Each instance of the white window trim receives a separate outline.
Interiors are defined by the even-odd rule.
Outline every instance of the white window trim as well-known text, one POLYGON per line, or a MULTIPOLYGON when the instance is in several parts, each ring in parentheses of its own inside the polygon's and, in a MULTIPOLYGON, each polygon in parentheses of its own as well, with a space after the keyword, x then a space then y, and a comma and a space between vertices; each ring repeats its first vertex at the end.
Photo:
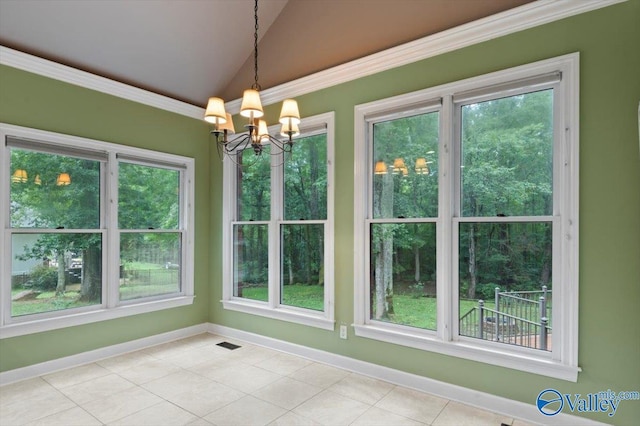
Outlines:
POLYGON ((354 121, 355 174, 354 197, 354 327, 356 335, 386 342, 575 382, 581 369, 578 365, 578 267, 579 127, 579 53, 567 55, 480 76, 415 92, 356 106, 354 121), (453 95, 493 86, 502 90, 511 90, 503 82, 530 78, 558 71, 562 73, 562 83, 556 88, 554 101, 561 99, 562 108, 556 108, 554 118, 557 131, 553 138, 563 142, 554 144, 554 202, 554 241, 561 241, 554 245, 554 281, 563 285, 554 285, 554 315, 553 352, 547 352, 482 341, 457 335, 457 306, 458 288, 455 284, 457 266, 450 242, 443 246, 445 240, 450 241, 458 218, 454 217, 455 172, 454 141, 455 125, 453 95), (442 99, 440 132, 439 169, 440 190, 437 247, 444 252, 437 259, 437 312, 438 331, 432 331, 369 320, 367 303, 368 285, 367 280, 369 264, 366 244, 368 216, 367 184, 371 166, 368 156, 368 118, 437 99, 442 99))
MULTIPOLYGON (((269 243, 269 299, 266 303, 233 296, 233 224, 242 222, 233 222, 236 190, 235 165, 231 159, 226 157, 223 161, 223 228, 222 237, 223 257, 223 274, 222 302, 224 309, 236 311, 328 330, 335 330, 334 309, 334 190, 334 130, 335 112, 330 112, 309 117, 303 118, 299 126, 303 137, 310 134, 305 134, 305 129, 313 133, 313 129, 323 128, 322 134, 326 131, 327 147, 327 220, 306 220, 306 224, 325 223, 324 272, 324 312, 317 311, 280 304, 280 269, 276 261, 276 253, 279 253, 279 238, 270 238, 269 243)), ((298 221, 285 221, 280 218, 275 219, 263 222, 269 224, 270 235, 279 235, 280 224, 298 223, 298 221)), ((283 178, 283 167, 271 167, 271 182, 281 182, 283 178)), ((276 185, 271 198, 273 211, 274 203, 281 203, 283 190, 276 185)), ((272 163, 277 164, 281 161, 280 156, 272 156, 272 163)))
MULTIPOLYGON (((4 142, 7 136, 29 139, 71 149, 88 149, 108 153, 107 171, 102 174, 101 183, 102 189, 101 202, 107 205, 101 209, 104 227, 100 229, 103 236, 103 260, 105 266, 103 270, 102 303, 93 306, 36 314, 14 318, 10 318, 11 289, 9 285, 3 285, 0 289, 1 298, 0 309, 0 339, 52 330, 102 321, 192 304, 194 297, 194 180, 195 159, 191 158, 62 134, 0 123, 0 139, 2 143, 0 150, 0 176, 9 176, 10 159, 4 142), (113 284, 119 275, 119 245, 115 199, 117 192, 117 168, 116 153, 143 160, 149 164, 172 165, 179 167, 184 175, 181 181, 181 220, 185 244, 182 250, 182 288, 180 293, 119 302, 117 285, 113 284)), ((3 207, 0 211, 0 261, 1 271, 0 282, 10 282, 11 263, 7 257, 11 251, 9 210, 3 207)), ((0 183, 0 199, 7 200, 9 196, 9 179, 3 179, 0 183)), ((24 229, 30 233, 36 230, 24 229)))

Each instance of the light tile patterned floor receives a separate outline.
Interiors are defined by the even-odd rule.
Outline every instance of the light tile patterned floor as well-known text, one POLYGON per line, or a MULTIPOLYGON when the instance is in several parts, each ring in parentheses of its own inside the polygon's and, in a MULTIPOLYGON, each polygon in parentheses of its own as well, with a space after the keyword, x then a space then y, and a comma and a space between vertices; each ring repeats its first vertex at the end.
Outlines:
POLYGON ((202 425, 274 425, 382 425, 386 426, 415 425, 513 425, 526 426, 523 422, 430 395, 272 350, 207 334, 197 336, 157 346, 17 383, 0 387, 0 426, 35 425, 87 426, 96 425, 202 425), (215 345, 224 340, 241 345, 240 349, 230 350, 215 345))

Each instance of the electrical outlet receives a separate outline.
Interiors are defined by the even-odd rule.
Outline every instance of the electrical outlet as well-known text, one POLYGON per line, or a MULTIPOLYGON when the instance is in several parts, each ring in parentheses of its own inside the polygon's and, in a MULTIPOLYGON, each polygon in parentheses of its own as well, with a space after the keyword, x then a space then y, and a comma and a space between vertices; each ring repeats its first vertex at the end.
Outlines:
POLYGON ((347 339, 347 326, 345 325, 340 325, 340 338, 343 339, 347 339))

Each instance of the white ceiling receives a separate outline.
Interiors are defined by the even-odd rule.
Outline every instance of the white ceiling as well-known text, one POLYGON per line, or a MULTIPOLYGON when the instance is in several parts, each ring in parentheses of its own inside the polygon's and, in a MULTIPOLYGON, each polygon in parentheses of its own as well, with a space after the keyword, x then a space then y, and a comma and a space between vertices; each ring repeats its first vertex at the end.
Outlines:
MULTIPOLYGON (((203 94, 219 93, 238 71, 253 49, 253 0, 223 0, 209 1, 187 0, 93 0, 0 0, 0 43, 21 50, 117 80, 154 91, 158 88, 170 96, 191 102, 202 98, 203 94)), ((288 0, 268 0, 260 3, 259 13, 260 35, 271 25, 288 0)))
MULTIPOLYGON (((227 100, 239 97, 242 89, 253 84, 253 0, 0 0, 0 44, 15 49, 196 105, 203 106, 209 96, 228 94, 227 100)), ((264 88, 278 84, 459 25, 519 6, 533 0, 261 0, 259 4, 260 82, 264 88)))

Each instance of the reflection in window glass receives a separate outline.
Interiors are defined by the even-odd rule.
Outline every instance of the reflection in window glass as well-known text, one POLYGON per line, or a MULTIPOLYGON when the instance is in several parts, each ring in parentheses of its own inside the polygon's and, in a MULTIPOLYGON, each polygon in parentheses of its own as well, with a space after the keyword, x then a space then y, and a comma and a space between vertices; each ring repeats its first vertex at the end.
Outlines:
POLYGON ((312 136, 296 140, 294 152, 288 155, 284 164, 284 198, 285 220, 307 220, 312 219, 325 220, 327 215, 327 177, 326 154, 326 134, 312 136))
POLYGON ((139 233, 120 233, 120 250, 121 268, 119 292, 121 301, 180 292, 181 286, 180 233, 165 233, 151 232, 139 233))
POLYGON ((150 166, 119 162, 119 184, 118 193, 119 199, 118 212, 119 229, 177 229, 179 225, 180 202, 179 193, 180 172, 176 170, 150 166))
POLYGON ((93 229, 100 227, 100 162, 98 161, 11 148, 11 178, 10 189, 11 227, 22 228, 93 229))
POLYGON ((322 311, 324 310, 324 224, 295 225, 287 224, 281 226, 282 249, 281 282, 281 304, 286 305, 322 311))
POLYGON ((263 301, 268 301, 268 225, 234 225, 234 291, 233 296, 238 297, 263 301))
POLYGON ((461 173, 462 187, 461 196, 463 217, 551 215, 552 210, 553 114, 553 89, 540 91, 462 106, 462 165, 461 173))
POLYGON ((237 220, 241 221, 258 220, 270 220, 271 212, 270 208, 271 200, 271 159, 269 145, 264 145, 262 155, 255 155, 254 151, 250 149, 244 150, 241 154, 236 157, 239 163, 236 168, 237 176, 237 220))
POLYGON ((92 305, 101 304, 102 284, 102 239, 100 234, 84 233, 46 233, 36 234, 14 233, 11 239, 11 317, 69 309, 92 305))
POLYGON ((371 294, 370 305, 371 319, 433 330, 436 328, 436 223, 372 223, 371 228, 371 294))
POLYGON ((552 227, 550 222, 530 223, 460 223, 460 280, 459 295, 460 335, 550 351, 552 320, 552 227))
POLYGON ((374 124, 373 131, 373 218, 405 218, 438 217, 438 150, 439 132, 438 128, 439 116, 438 112, 433 112, 374 124))

